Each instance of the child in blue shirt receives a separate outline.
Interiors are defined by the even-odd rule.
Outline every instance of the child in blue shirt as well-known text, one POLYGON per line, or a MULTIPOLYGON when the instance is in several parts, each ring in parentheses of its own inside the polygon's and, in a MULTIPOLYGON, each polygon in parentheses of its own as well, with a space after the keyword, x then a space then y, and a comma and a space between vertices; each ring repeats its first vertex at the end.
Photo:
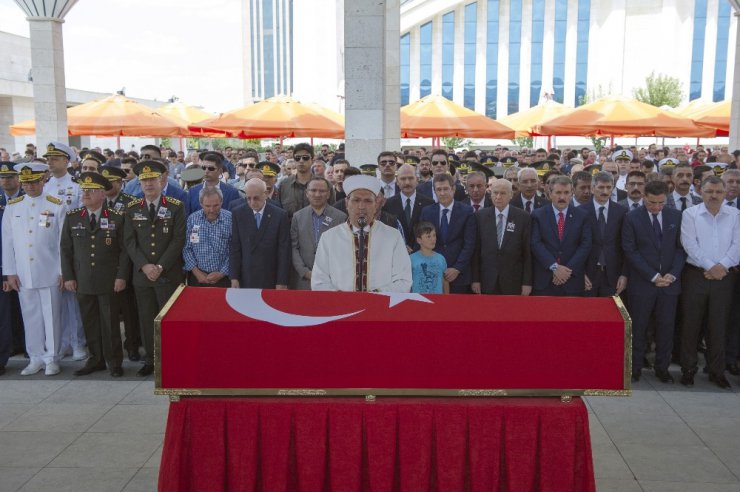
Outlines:
POLYGON ((433 250, 436 244, 436 231, 433 224, 429 222, 421 222, 414 227, 415 238, 420 247, 420 250, 410 255, 413 281, 412 292, 417 293, 449 293, 449 283, 444 280, 444 272, 447 267, 445 257, 433 250))

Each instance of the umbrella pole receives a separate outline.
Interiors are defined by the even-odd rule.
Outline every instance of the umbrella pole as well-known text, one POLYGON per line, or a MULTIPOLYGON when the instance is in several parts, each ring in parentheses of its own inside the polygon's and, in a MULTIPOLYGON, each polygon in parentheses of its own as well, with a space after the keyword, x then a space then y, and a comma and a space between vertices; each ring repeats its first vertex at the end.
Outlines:
POLYGON ((551 142, 552 136, 550 135, 548 135, 547 140, 547 146, 548 154, 552 148, 551 142))
POLYGON ((696 146, 698 147, 700 144, 700 137, 697 137, 696 146))
POLYGON ((121 149, 120 135, 117 135, 116 137, 117 145, 117 149, 121 149))
POLYGON ((613 149, 614 146, 614 139, 615 141, 614 135, 612 135, 610 140, 610 144, 613 149))

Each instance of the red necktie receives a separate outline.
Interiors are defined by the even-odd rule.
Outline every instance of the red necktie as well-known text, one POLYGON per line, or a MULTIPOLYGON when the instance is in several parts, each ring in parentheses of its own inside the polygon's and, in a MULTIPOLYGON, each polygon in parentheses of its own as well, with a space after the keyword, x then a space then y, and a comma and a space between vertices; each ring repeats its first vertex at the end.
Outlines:
POLYGON ((473 206, 475 210, 476 213, 479 210, 480 206, 479 204, 474 204, 473 206))
POLYGON ((559 238, 562 242, 564 230, 564 216, 563 212, 559 212, 558 215, 558 221, 557 223, 558 233, 559 238))

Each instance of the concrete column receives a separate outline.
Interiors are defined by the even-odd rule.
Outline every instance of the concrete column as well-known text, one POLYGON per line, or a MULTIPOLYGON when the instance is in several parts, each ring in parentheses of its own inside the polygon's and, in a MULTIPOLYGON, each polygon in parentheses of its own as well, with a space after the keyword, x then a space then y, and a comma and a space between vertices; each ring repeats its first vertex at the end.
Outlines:
POLYGON ((31 50, 32 54, 32 71, 34 94, 34 112, 36 128, 36 141, 38 147, 43 148, 52 140, 68 143, 66 105, 66 97, 62 27, 63 20, 57 18, 29 17, 31 50))
POLYGON ((376 162, 377 155, 384 150, 400 150, 400 5, 399 0, 345 0, 344 6, 345 72, 345 88, 346 98, 345 121, 346 156, 353 166, 376 162))
MULTIPOLYGON (((736 22, 738 31, 736 38, 734 71, 732 97, 729 143, 729 152, 740 148, 740 22, 736 22)), ((738 12, 735 12, 734 16, 739 16, 738 12)))
POLYGON ((12 154, 15 150, 15 146, 14 137, 11 136, 9 126, 15 123, 14 119, 12 99, 9 97, 0 97, 0 147, 4 148, 12 154))

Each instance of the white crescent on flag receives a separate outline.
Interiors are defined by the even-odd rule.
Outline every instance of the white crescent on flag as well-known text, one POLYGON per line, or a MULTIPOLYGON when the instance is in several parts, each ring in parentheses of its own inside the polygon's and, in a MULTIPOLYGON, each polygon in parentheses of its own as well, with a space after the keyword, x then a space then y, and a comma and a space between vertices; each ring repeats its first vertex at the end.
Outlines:
POLYGON ((363 310, 353 312, 339 315, 322 317, 318 316, 308 316, 289 313, 276 309, 266 303, 262 296, 262 289, 237 289, 231 288, 226 290, 226 300, 230 307, 241 314, 252 319, 268 322, 276 325, 290 327, 315 326, 342 319, 361 313, 363 310))

